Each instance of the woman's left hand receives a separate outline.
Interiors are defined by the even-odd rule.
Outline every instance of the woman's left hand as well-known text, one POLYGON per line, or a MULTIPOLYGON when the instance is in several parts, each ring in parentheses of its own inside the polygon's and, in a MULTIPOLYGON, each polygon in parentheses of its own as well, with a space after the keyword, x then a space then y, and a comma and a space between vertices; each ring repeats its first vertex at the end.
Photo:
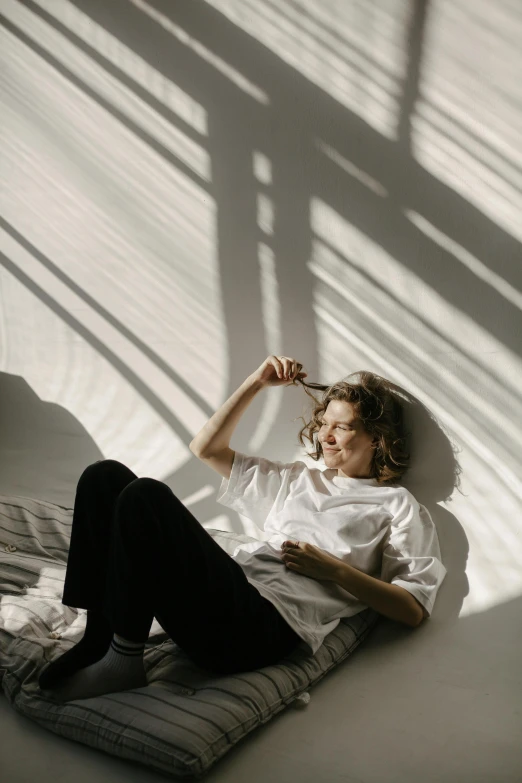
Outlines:
POLYGON ((315 579, 329 581, 335 581, 336 572, 340 562, 340 559, 333 556, 313 545, 301 541, 297 547, 295 541, 284 541, 281 548, 283 553, 282 558, 288 568, 295 572, 315 579))

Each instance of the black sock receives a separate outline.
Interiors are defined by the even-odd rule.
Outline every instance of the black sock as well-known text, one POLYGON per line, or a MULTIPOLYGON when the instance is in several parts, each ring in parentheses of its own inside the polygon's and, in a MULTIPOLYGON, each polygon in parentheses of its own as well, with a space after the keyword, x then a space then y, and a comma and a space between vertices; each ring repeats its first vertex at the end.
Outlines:
POLYGON ((107 652, 113 637, 113 632, 109 621, 100 610, 87 610, 87 621, 84 636, 75 646, 50 663, 40 675, 39 680, 40 688, 45 689, 53 687, 63 678, 70 675, 79 670, 97 662, 103 658, 107 652))

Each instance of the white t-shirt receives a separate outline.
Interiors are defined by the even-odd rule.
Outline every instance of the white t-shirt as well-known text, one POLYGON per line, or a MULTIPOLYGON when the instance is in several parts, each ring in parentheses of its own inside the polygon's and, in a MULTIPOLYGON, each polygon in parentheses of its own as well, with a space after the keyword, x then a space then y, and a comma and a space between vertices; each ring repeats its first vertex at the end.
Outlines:
POLYGON ((338 624, 341 617, 350 617, 369 607, 334 582, 314 579, 289 569, 282 559, 281 545, 286 540, 310 543, 373 577, 398 585, 409 591, 431 615, 438 589, 446 574, 441 557, 436 529, 428 512, 407 489, 399 485, 379 486, 376 480, 339 477, 336 469, 321 470, 308 467, 304 462, 283 463, 246 455, 236 451, 229 479, 223 478, 216 500, 254 521, 269 537, 267 541, 257 541, 238 545, 231 556, 242 566, 248 580, 267 599, 272 602, 287 622, 315 653, 325 638, 338 624))

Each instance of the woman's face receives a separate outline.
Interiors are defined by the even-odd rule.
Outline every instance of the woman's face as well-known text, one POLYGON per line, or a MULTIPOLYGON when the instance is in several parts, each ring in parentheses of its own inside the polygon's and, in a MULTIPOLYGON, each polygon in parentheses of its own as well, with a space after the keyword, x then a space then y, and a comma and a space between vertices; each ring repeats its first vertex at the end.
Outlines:
POLYGON ((322 446, 324 459, 327 467, 339 470, 337 475, 358 478, 364 478, 369 477, 374 450, 371 444, 376 445, 377 440, 364 430, 362 422, 355 418, 352 404, 344 401, 332 400, 320 418, 321 426, 318 434, 318 438, 322 446))

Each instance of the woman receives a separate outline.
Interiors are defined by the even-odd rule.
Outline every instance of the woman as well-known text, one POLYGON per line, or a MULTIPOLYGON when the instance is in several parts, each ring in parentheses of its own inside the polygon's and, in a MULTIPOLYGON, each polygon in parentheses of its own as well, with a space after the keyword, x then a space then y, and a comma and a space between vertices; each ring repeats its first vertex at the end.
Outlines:
POLYGON ((164 482, 138 477, 122 463, 107 459, 89 466, 80 477, 76 494, 70 547, 62 603, 87 610, 86 631, 80 642, 48 666, 40 675, 40 686, 66 701, 146 686, 143 653, 154 616, 168 635, 199 665, 221 675, 274 665, 304 642, 314 654, 339 621, 370 606, 387 617, 413 627, 431 613, 436 594, 445 574, 434 524, 409 491, 396 483, 408 467, 400 399, 392 383, 370 372, 362 372, 357 383, 342 381, 330 387, 305 383, 301 364, 292 358, 269 356, 216 412, 190 444, 192 453, 223 477, 217 500, 250 518, 271 535, 267 541, 241 544, 230 557, 212 538, 164 482), (316 402, 311 418, 299 432, 316 446, 311 459, 325 458, 326 470, 311 469, 301 461, 285 464, 233 451, 228 444, 242 414, 261 388, 297 383, 324 391, 323 400, 316 402))

